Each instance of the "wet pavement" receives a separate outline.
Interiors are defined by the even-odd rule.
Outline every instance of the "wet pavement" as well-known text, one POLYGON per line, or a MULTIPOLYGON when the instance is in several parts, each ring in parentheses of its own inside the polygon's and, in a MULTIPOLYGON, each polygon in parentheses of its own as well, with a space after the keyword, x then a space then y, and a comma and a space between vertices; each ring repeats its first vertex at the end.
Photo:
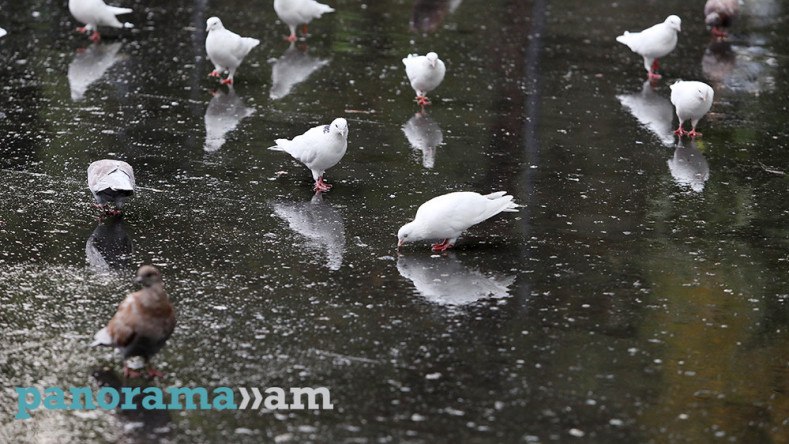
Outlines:
POLYGON ((779 1, 749 2, 728 43, 712 43, 703 26, 702 5, 679 1, 613 2, 594 8, 582 1, 481 2, 476 0, 367 2, 335 1, 336 11, 312 23, 308 40, 289 47, 270 2, 125 2, 135 29, 108 32, 99 45, 72 31, 76 24, 61 1, 4 3, 0 23, 10 33, 0 40, 4 84, 0 109, 0 441, 195 442, 389 442, 786 442, 789 431, 789 198, 786 105, 789 94, 787 10, 779 1), (335 407, 332 411, 35 411, 31 420, 16 420, 16 386, 123 386, 118 356, 86 346, 133 286, 131 278, 140 263, 157 264, 178 313, 176 332, 155 361, 166 377, 141 384, 216 387, 329 387, 335 407), (432 255, 427 244, 410 245, 396 254, 396 231, 431 196, 459 190, 507 191, 526 207, 472 228, 447 255, 432 255), (309 170, 267 146, 343 116, 350 126, 348 153, 326 176, 334 189, 314 197, 309 170), (140 189, 121 218, 97 219, 84 175, 89 162, 109 156, 132 163, 140 189), (262 39, 237 72, 235 88, 219 87, 204 53, 205 18, 217 14, 231 31, 262 39), (647 85, 641 59, 613 37, 657 23, 673 12, 684 19, 677 49, 662 61, 664 80, 647 85), (675 141, 668 84, 678 78, 705 81, 715 88, 715 105, 699 125, 702 139, 675 141), (419 115, 400 60, 407 54, 434 50, 447 65, 447 75, 426 115, 419 115))

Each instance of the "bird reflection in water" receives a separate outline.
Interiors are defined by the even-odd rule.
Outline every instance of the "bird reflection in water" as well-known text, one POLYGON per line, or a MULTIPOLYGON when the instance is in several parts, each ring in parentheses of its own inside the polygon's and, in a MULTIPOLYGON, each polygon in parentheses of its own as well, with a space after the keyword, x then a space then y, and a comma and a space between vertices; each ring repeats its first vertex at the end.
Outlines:
POLYGON ((330 62, 326 59, 321 59, 308 55, 308 50, 301 51, 291 44, 281 57, 273 61, 272 70, 272 86, 270 92, 270 98, 274 100, 280 99, 288 95, 295 86, 300 83, 305 81, 311 74, 330 62))
MULTIPOLYGON (((159 442, 172 434, 171 419, 168 409, 147 409, 142 405, 142 401, 148 394, 142 393, 146 386, 129 387, 140 391, 131 399, 131 403, 135 405, 137 409, 116 409, 117 417, 123 422, 124 442, 137 443, 159 442)), ((93 369, 92 376, 99 388, 110 387, 121 393, 124 385, 120 376, 114 371, 108 368, 98 367, 93 369)), ((125 403, 126 398, 121 398, 121 403, 125 403)))
POLYGON ((412 32, 424 33, 431 33, 438 30, 447 16, 455 11, 461 4, 463 0, 415 0, 410 21, 410 28, 412 32))
POLYGON ((709 80, 716 89, 727 89, 734 92, 745 92, 757 95, 761 93, 775 90, 775 78, 772 71, 777 64, 776 59, 772 56, 762 47, 757 45, 751 46, 735 46, 726 41, 716 41, 709 44, 705 51, 701 62, 702 72, 705 78, 709 80))
POLYGON ((434 167, 437 147, 443 143, 443 134, 439 125, 425 112, 418 112, 412 117, 402 126, 402 130, 411 145, 414 149, 422 152, 422 165, 426 168, 430 169, 434 167))
POLYGON ((99 80, 115 63, 126 58, 124 54, 118 54, 122 46, 121 41, 110 44, 95 43, 86 48, 78 50, 73 60, 69 65, 67 75, 71 93, 71 97, 73 101, 79 101, 83 99, 86 92, 90 85, 99 80))
POLYGON ((85 249, 87 261, 92 268, 99 272, 108 272, 112 270, 120 270, 132 267, 133 242, 126 230, 122 214, 103 218, 87 240, 85 249))
POLYGON ((206 134, 204 149, 207 152, 213 152, 218 150, 223 146, 226 141, 225 135, 229 132, 234 130, 243 119, 250 116, 255 112, 254 108, 246 107, 241 96, 237 95, 232 85, 229 85, 226 93, 219 89, 212 91, 213 97, 209 103, 204 118, 205 122, 206 134))
POLYGON ((510 288, 515 280, 515 276, 502 274, 486 274, 475 268, 466 266, 458 259, 454 253, 448 253, 440 257, 410 256, 399 256, 397 263, 397 268, 400 275, 412 281, 418 293, 429 301, 441 305, 456 306, 470 304, 485 298, 504 298, 509 296, 510 288))
POLYGON ((684 143, 681 141, 677 144, 672 158, 667 161, 671 175, 679 186, 683 188, 688 187, 695 192, 702 192, 710 174, 709 165, 702 152, 698 149, 696 140, 691 140, 684 143))
POLYGON ((661 95, 654 89, 649 80, 643 83, 641 92, 630 94, 618 95, 617 98, 625 109, 627 109, 640 123, 657 136, 664 145, 671 146, 674 142, 674 136, 672 124, 674 113, 672 105, 668 98, 661 95))
POLYGON ((316 192, 309 202, 278 202, 271 204, 276 215, 288 223, 290 229, 305 238, 304 247, 324 253, 326 257, 326 267, 332 270, 339 270, 342 264, 345 247, 345 228, 343 218, 339 212, 323 201, 322 192, 316 192))

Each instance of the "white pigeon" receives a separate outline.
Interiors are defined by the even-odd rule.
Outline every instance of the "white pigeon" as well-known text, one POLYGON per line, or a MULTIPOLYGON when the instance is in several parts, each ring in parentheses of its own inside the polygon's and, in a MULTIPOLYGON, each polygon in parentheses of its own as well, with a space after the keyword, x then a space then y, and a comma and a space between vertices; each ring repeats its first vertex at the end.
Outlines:
POLYGON ((272 67, 272 84, 269 95, 271 99, 276 100, 280 99, 286 96, 290 93, 294 86, 304 81, 313 73, 329 63, 329 60, 323 59, 319 59, 297 49, 293 43, 280 57, 274 61, 272 67))
POLYGON ((274 0, 274 10, 282 21, 289 27, 290 35, 285 38, 290 42, 294 42, 297 40, 296 31, 296 27, 300 24, 304 24, 303 33, 307 35, 307 25, 314 19, 319 18, 325 13, 335 12, 335 10, 327 5, 319 3, 314 0, 274 0))
POLYGON ((219 83, 232 85, 235 72, 251 49, 259 45, 260 40, 254 38, 242 37, 235 33, 226 29, 218 17, 212 17, 207 20, 207 25, 206 30, 208 33, 205 44, 208 57, 216 68, 208 76, 220 78, 223 72, 228 72, 228 77, 219 83))
POLYGON ((210 101, 207 107, 204 118, 206 134, 204 149, 207 152, 213 152, 218 150, 223 146, 226 141, 225 135, 235 129, 243 119, 250 116, 255 113, 255 108, 247 107, 244 103, 242 98, 237 95, 232 85, 230 85, 227 94, 218 89, 212 93, 213 97, 210 101))
POLYGON ((702 192, 705 186, 705 182, 709 179, 710 173, 709 165, 703 154, 698 149, 695 142, 691 141, 688 146, 678 143, 676 147, 672 158, 667 161, 670 172, 676 183, 682 187, 688 186, 695 192, 702 192))
POLYGON ((69 10, 73 17, 80 22, 85 24, 85 26, 77 28, 77 31, 86 34, 91 32, 90 39, 97 43, 101 38, 97 28, 100 26, 107 26, 115 28, 133 28, 133 24, 128 22, 122 23, 115 17, 118 15, 131 13, 133 9, 116 7, 105 4, 103 0, 69 0, 69 10))
POLYGON ((505 298, 509 296, 510 291, 509 287, 514 283, 516 278, 514 275, 485 273, 477 269, 465 265, 450 252, 444 257, 437 258, 399 255, 397 262, 397 268, 400 275, 412 281, 418 293, 430 302, 446 306, 458 306, 471 304, 482 299, 490 298, 494 299, 505 298))
POLYGON ((617 41, 626 45, 634 52, 642 56, 644 60, 644 66, 647 71, 650 80, 662 78, 656 72, 659 67, 659 63, 658 59, 665 56, 675 49, 678 40, 677 33, 681 31, 681 19, 675 15, 669 15, 663 23, 657 24, 640 32, 630 32, 626 31, 621 35, 616 38, 617 41))
POLYGON ((416 99, 418 104, 423 107, 430 104, 426 94, 439 86, 443 80, 446 72, 445 64, 440 60, 435 52, 430 52, 424 56, 420 56, 412 54, 402 60, 406 70, 406 73, 412 87, 417 95, 416 99))
POLYGON ((93 162, 89 166, 87 172, 88 186, 96 201, 97 206, 101 207, 109 214, 120 214, 126 199, 134 194, 135 190, 135 182, 133 168, 127 163, 122 161, 109 159, 104 159, 93 162), (116 209, 111 211, 107 203, 114 202, 116 209))
POLYGON ((312 128, 303 134, 295 137, 291 140, 285 139, 276 139, 276 146, 269 147, 270 150, 286 152, 309 168, 315 181, 314 190, 324 192, 329 190, 331 186, 323 181, 323 176, 326 170, 337 164, 345 154, 347 148, 348 126, 347 121, 343 118, 337 118, 328 125, 323 125, 312 128))
POLYGON ((711 86, 705 83, 697 81, 685 81, 679 80, 670 86, 671 92, 670 100, 676 109, 676 113, 679 119, 679 125, 675 132, 680 137, 686 134, 692 138, 703 135, 695 130, 698 122, 710 109, 713 102, 714 92, 711 86), (683 123, 687 120, 691 121, 692 128, 689 133, 683 129, 683 123))
POLYGON ((71 93, 71 97, 73 101, 79 101, 83 99, 88 87, 103 77, 106 72, 116 63, 126 57, 122 54, 118 54, 123 44, 122 42, 115 42, 111 44, 102 44, 96 43, 91 45, 83 51, 77 52, 68 68, 67 77, 71 93))
POLYGON ((412 117, 402 126, 402 130, 411 145, 414 149, 422 152, 422 163, 423 167, 430 169, 434 167, 437 147, 443 143, 443 134, 441 129, 437 122, 424 112, 418 112, 412 117))
POLYGON ((5 37, 3 36, 7 35, 7 31, 5 29, 1 28, 0 29, 0 37, 5 37))
POLYGON ((432 250, 438 252, 444 251, 452 247, 463 231, 502 212, 517 212, 519 206, 513 202, 513 196, 509 195, 504 191, 498 191, 484 196, 475 192, 453 192, 436 197, 426 202, 419 207, 413 221, 402 226, 398 232, 398 248, 405 243, 423 240, 443 240, 432 245, 432 250))

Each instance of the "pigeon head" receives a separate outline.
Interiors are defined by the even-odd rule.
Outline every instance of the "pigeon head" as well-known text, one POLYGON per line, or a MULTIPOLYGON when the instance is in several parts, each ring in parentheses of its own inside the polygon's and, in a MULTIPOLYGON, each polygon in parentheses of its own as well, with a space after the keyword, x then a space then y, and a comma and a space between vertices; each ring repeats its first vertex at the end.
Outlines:
POLYGON ((157 283, 161 283, 161 275, 159 271, 156 267, 149 265, 143 265, 138 269, 137 274, 134 281, 141 284, 145 287, 149 287, 157 283))
POLYGON ((414 221, 412 221, 402 226, 399 230, 397 235, 398 239, 398 248, 407 242, 419 241, 425 238, 424 237, 420 228, 414 221))
POLYGON ((342 118, 338 118, 333 121, 330 125, 329 131, 333 133, 337 133, 341 134, 343 138, 347 138, 348 132, 348 125, 346 119, 342 118))
POLYGON ((720 15, 717 11, 713 11, 705 17, 705 24, 710 27, 715 26, 720 26, 722 21, 720 15))
POLYGON ((437 53, 433 52, 429 52, 426 56, 427 59, 431 66, 431 67, 435 68, 437 63, 438 57, 437 53))
POLYGON ((667 25, 671 28, 676 30, 678 32, 682 31, 681 30, 681 18, 675 15, 669 15, 664 22, 667 25))
POLYGON ((214 30, 223 29, 224 27, 221 21, 218 17, 212 17, 207 20, 206 31, 209 32, 214 30))

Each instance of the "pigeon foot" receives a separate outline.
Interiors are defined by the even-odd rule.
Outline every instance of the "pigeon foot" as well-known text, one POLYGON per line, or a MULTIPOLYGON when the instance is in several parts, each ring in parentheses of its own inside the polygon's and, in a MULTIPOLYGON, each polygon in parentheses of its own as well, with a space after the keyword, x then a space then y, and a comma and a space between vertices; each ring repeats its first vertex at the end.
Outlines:
POLYGON ((285 40, 291 43, 295 42, 297 41, 297 37, 295 33, 285 36, 285 40))
POLYGON ((142 373, 138 371, 134 370, 130 368, 126 365, 124 363, 124 367, 123 371, 124 377, 129 378, 138 378, 142 376, 142 373))
POLYGON ((166 375, 164 373, 152 367, 151 367, 147 369, 147 374, 150 379, 157 378, 162 378, 166 375))
POLYGON ((427 97, 421 95, 416 97, 416 100, 419 105, 423 107, 431 104, 431 103, 427 97))
POLYGON ((453 245, 449 243, 449 239, 445 239, 440 243, 433 244, 430 249, 434 252, 441 252, 445 251, 453 246, 453 245))
POLYGON ((87 33, 90 31, 87 28, 87 27, 82 26, 84 27, 78 27, 76 28, 76 32, 83 33, 87 33))
POLYGON ((674 134, 679 136, 681 137, 688 133, 680 126, 674 132, 674 134))
POLYGON ((694 138, 702 136, 702 133, 696 131, 694 127, 690 132, 687 132, 687 135, 692 138, 694 138))
POLYGON ((89 38, 92 42, 97 43, 101 40, 101 37, 98 31, 93 31, 89 38))
POLYGON ((662 75, 659 74, 652 71, 649 71, 648 74, 648 79, 651 81, 658 80, 662 78, 662 75))
POLYGON ((725 39, 728 35, 726 31, 718 27, 714 27, 711 29, 711 33, 713 37, 719 40, 721 40, 725 39))
POLYGON ((328 184, 323 181, 322 177, 319 177, 316 181, 313 188, 313 191, 321 192, 325 192, 329 191, 332 187, 332 185, 328 184))
POLYGON ((308 34, 308 25, 306 24, 304 24, 302 29, 302 33, 305 38, 308 34))
POLYGON ((221 75, 217 70, 213 70, 212 72, 208 74, 211 77, 221 77, 221 75))
POLYGON ((225 85, 233 85, 233 79, 231 78, 225 78, 227 79, 222 79, 220 82, 220 84, 225 85))

